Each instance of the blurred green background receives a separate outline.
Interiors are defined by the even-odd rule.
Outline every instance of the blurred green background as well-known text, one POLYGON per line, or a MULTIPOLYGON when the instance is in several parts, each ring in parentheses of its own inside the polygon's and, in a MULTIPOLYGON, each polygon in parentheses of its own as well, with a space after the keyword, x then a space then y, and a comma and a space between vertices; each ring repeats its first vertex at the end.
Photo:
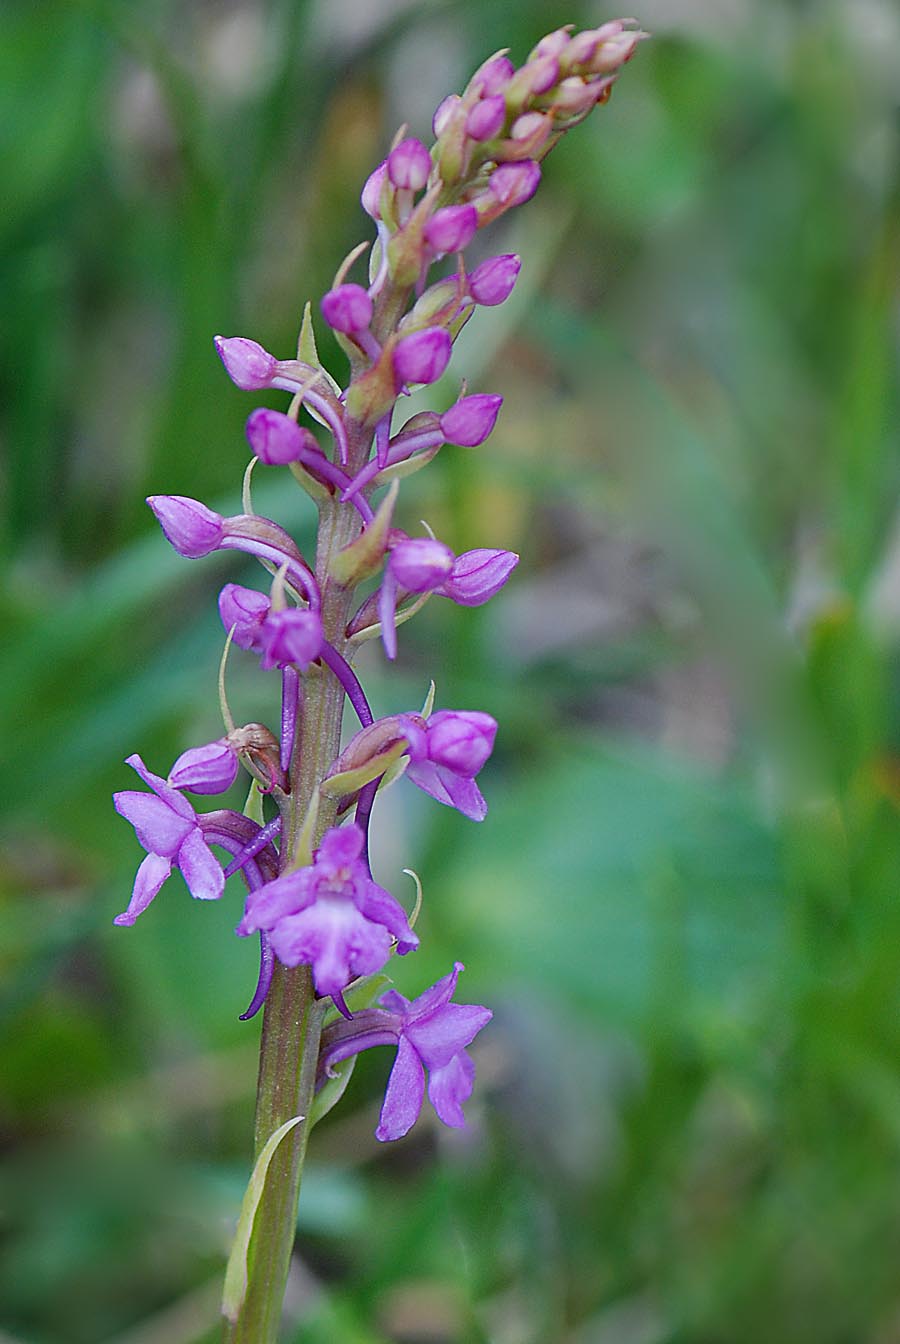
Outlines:
MULTIPOLYGON (((483 782, 491 814, 478 828, 402 784, 379 803, 377 875, 406 899, 404 865, 424 879, 423 950, 396 972, 410 995, 462 958, 461 999, 492 1004, 467 1133, 438 1132, 428 1117, 398 1146, 372 1138, 390 1052, 362 1059, 346 1100, 314 1133, 289 1300, 288 1344, 875 1344, 900 1342, 900 744, 897 725, 900 619, 896 343, 900 238, 896 75, 900 20, 894 1, 646 0, 637 16, 655 35, 625 71, 611 100, 552 154, 538 198, 493 232, 491 251, 520 250, 526 263, 515 298, 467 327, 452 371, 507 399, 496 433, 479 452, 447 449, 405 488, 400 523, 426 518, 456 549, 495 544, 523 553, 514 583, 484 611, 435 602, 404 632, 395 676, 372 648, 360 664, 378 714, 419 704, 433 674, 441 705, 489 710, 503 726, 483 782)), ((504 0, 425 3, 6 0, 0 34, 2 525, 0 940, 0 1338, 20 1344, 205 1344, 213 1340, 224 1257, 248 1167, 258 1025, 238 1022, 255 982, 254 948, 232 937, 242 892, 232 883, 220 908, 190 902, 178 875, 135 929, 113 929, 141 855, 108 795, 135 784, 122 759, 135 750, 163 774, 180 749, 216 736, 217 586, 254 575, 232 555, 189 564, 170 553, 142 501, 147 492, 185 493, 235 511, 252 400, 226 381, 211 336, 244 333, 287 355, 306 299, 318 300, 343 253, 369 233, 357 192, 401 121, 427 137, 432 107, 500 46, 520 62, 545 30, 612 17, 592 3, 504 0)), ((280 472, 259 472, 256 505, 310 540, 312 510, 280 472)), ((272 685, 247 661, 234 664, 230 690, 243 718, 273 718, 272 685)))

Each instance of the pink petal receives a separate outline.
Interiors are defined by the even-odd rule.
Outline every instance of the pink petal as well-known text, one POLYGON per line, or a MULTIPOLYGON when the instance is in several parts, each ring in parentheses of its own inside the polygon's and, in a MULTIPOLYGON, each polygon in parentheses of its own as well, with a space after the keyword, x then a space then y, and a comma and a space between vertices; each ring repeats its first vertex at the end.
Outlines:
POLYGON ((470 1056, 463 1051, 458 1054, 443 1067, 429 1072, 428 1092, 429 1098, 440 1120, 448 1126, 460 1128, 466 1126, 462 1106, 472 1093, 475 1073, 474 1064, 470 1056))
POLYGON ((194 827, 179 849, 176 861, 192 896, 201 900, 218 899, 223 894, 225 882, 223 871, 219 863, 205 842, 199 827, 194 827))
POLYGON ((169 859, 158 854, 150 853, 143 860, 137 872, 133 888, 132 897, 126 910, 115 918, 114 923, 121 926, 131 926, 153 900, 170 874, 172 865, 169 859))
POLYGON ((369 880, 355 884, 354 900, 357 907, 367 920, 383 926, 398 941, 398 950, 402 956, 417 947, 419 942, 417 936, 410 927, 403 909, 393 896, 375 883, 369 880))
POLYGON ((447 1065, 453 1057, 472 1041, 477 1033, 491 1020, 492 1014, 489 1009, 476 1005, 462 1005, 449 1003, 428 1017, 407 1023, 406 1033, 428 1069, 440 1069, 447 1065))
POLYGON ((186 837, 195 829, 195 821, 182 819, 161 799, 151 794, 135 791, 122 791, 113 795, 114 806, 119 813, 134 826, 139 843, 150 853, 174 859, 186 837))
POLYGON ((411 1129, 420 1112, 424 1095, 424 1069, 414 1049, 407 1040, 401 1037, 394 1065, 391 1071, 375 1137, 381 1141, 389 1141, 401 1138, 411 1129))
POLYGON ((195 823, 195 813, 190 803, 174 788, 168 784, 166 780, 156 775, 147 769, 139 755, 135 754, 127 758, 125 763, 132 767, 159 798, 165 802, 178 816, 189 822, 195 823))
POLYGON ((445 766, 436 766, 436 773, 440 782, 444 785, 452 805, 470 819, 478 822, 483 821, 487 813, 487 804, 479 788, 473 779, 460 776, 445 766))
POLYGON ((244 916, 237 928, 238 935, 244 936, 259 930, 271 930, 281 920, 298 913, 307 907, 313 899, 308 882, 304 882, 297 871, 275 879, 254 890, 248 895, 244 916))

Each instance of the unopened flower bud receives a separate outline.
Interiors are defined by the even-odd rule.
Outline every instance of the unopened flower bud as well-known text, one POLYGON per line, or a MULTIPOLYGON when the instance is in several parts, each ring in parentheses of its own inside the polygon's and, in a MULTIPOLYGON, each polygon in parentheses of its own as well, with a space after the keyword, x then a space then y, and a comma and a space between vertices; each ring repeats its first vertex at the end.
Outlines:
POLYGON ((452 346, 450 336, 443 328, 431 327, 405 337, 398 342, 393 353, 393 367, 396 380, 400 384, 431 384, 438 380, 446 368, 450 358, 452 346))
POLYGON ((595 74, 615 73, 631 58, 639 41, 648 35, 640 30, 622 31, 601 43, 591 60, 590 69, 595 74))
POLYGON ((324 295, 321 301, 321 311, 326 321, 334 330, 350 336, 368 329, 373 313, 373 303, 368 293, 360 284, 348 283, 337 286, 324 295))
POLYGON ((472 139, 480 142, 492 139, 500 133, 505 123, 507 112, 505 99, 502 94, 496 94, 485 98, 474 105, 469 114, 466 123, 466 133, 472 139))
MULTIPOLYGON (((509 139, 503 141, 494 156, 503 163, 523 161, 529 160, 543 148, 553 128, 552 116, 534 111, 525 113, 516 119, 512 126, 509 139)), ((523 191, 522 183, 515 183, 514 194, 518 197, 523 191)), ((540 175, 539 171, 529 195, 535 190, 540 175)), ((519 205, 522 200, 517 198, 514 203, 519 205)), ((528 196, 522 195, 522 199, 528 199, 528 196)), ((522 182, 526 181, 523 174, 522 182)))
POLYGON ((408 138, 394 148, 387 159, 387 171, 392 184, 399 189, 418 191, 426 185, 432 166, 431 156, 423 143, 415 138, 408 138))
POLYGON ((361 203, 365 211, 373 220, 377 221, 381 219, 380 202, 382 189, 387 171, 387 162, 385 159, 369 176, 363 188, 361 195, 361 203))
POLYGON ((491 754, 497 730, 496 721, 488 714, 477 711, 439 710, 427 720, 427 743, 428 759, 434 764, 445 767, 464 777, 473 778, 481 769, 491 754))
POLYGON ((262 593, 230 582, 224 586, 219 594, 218 605, 221 620, 226 631, 234 630, 233 641, 239 648, 260 650, 262 628, 270 609, 270 599, 262 593))
POLYGON ((226 338, 216 335, 214 343, 228 375, 239 389, 246 390, 261 390, 270 386, 276 374, 277 360, 260 345, 249 338, 238 337, 226 338))
POLYGON ((440 429, 446 442, 463 447, 476 447, 483 443, 493 430, 503 399, 500 395, 476 394, 472 396, 461 398, 440 417, 440 429))
POLYGON ((524 160, 520 162, 504 163, 495 169, 489 180, 489 190, 504 207, 509 208, 526 203, 536 192, 541 176, 541 171, 538 163, 528 160, 524 160))
POLYGON ((478 216, 475 207, 469 204, 463 204, 438 209, 425 225, 425 238, 433 250, 440 255, 463 250, 475 235, 478 227, 478 216))
POLYGON ((511 111, 525 111, 534 98, 542 95, 556 83, 559 77, 559 63, 553 55, 547 55, 528 62, 519 69, 504 91, 507 108, 511 111))
POLYGON ((401 540, 390 552, 389 565, 397 584, 409 592, 420 593, 433 591, 452 575, 455 557, 448 546, 438 540, 426 537, 401 540))
POLYGON ((238 772, 238 759, 235 751, 226 738, 205 745, 189 749, 180 756, 173 766, 168 778, 168 783, 175 788, 205 795, 212 795, 224 792, 234 783, 238 772))
POLYGON ((515 74, 515 68, 511 61, 504 54, 490 58, 475 73, 469 83, 469 88, 478 91, 482 97, 488 97, 502 92, 507 82, 515 74))
POLYGON ((435 138, 439 138, 450 122, 456 109, 463 102, 458 94, 449 94, 444 98, 435 111, 432 121, 432 128, 435 138))
POLYGON ((449 577, 436 592, 441 596, 446 597, 460 605, 473 607, 483 605, 503 587, 519 560, 518 554, 504 550, 480 548, 460 554, 455 560, 449 577))
MULTIPOLYGON (((601 36, 598 29, 582 31, 574 35, 563 53, 563 64, 566 71, 570 71, 583 66, 589 66, 602 42, 613 35, 611 31, 601 36)), ((621 31, 620 25, 615 31, 621 31)))
POLYGON ((524 68, 529 72, 529 86, 531 95, 536 96, 544 94, 556 84, 559 78, 560 68, 556 56, 548 53, 529 61, 524 68))
POLYGON ((298 425, 290 416, 269 408, 256 408, 246 422, 245 432, 252 451, 265 465, 282 465, 299 460, 311 450, 315 452, 319 451, 318 443, 310 431, 298 425))
POLYGON ((513 290, 521 265, 521 260, 517 254, 505 254, 488 259, 479 265, 469 278, 469 291, 475 302, 483 306, 495 306, 505 301, 513 290))
POLYGON ((558 29, 548 34, 541 39, 530 54, 529 62, 542 57, 548 56, 559 57, 567 47, 570 41, 570 25, 558 29))
POLYGON ((554 93, 554 111, 576 114, 589 110, 597 102, 611 82, 611 79, 597 79, 587 81, 577 76, 571 76, 561 81, 554 93))
POLYGON ((261 667, 265 670, 293 665, 304 668, 316 659, 321 651, 323 639, 321 620, 315 611, 288 608, 280 611, 271 611, 264 622, 260 635, 262 650, 261 667))
POLYGON ((149 497, 147 501, 154 513, 167 539, 177 552, 187 558, 199 558, 217 549, 223 540, 225 529, 225 519, 200 502, 188 497, 162 495, 149 497))

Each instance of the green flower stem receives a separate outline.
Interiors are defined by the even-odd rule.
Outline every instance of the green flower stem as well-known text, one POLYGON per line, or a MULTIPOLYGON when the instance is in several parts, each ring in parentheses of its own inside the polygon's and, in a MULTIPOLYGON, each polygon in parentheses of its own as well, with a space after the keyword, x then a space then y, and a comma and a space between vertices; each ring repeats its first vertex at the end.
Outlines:
MULTIPOLYGON (((276 963, 262 1024, 255 1127, 255 1158, 276 1129, 296 1115, 309 1116, 312 1104, 325 1002, 315 999, 309 967, 288 968, 276 963)), ((295 1233, 297 1207, 309 1129, 305 1118, 286 1134, 271 1160, 250 1243, 248 1290, 235 1323, 225 1322, 224 1344, 276 1344, 295 1233)), ((295 863, 303 824, 320 781, 339 752, 344 696, 342 687, 325 665, 315 665, 304 675, 304 708, 292 768, 291 806, 283 851, 283 868, 295 863)), ((356 509, 332 499, 321 505, 316 569, 323 596, 322 615, 326 637, 348 657, 344 635, 353 594, 327 578, 329 559, 359 533, 356 509)), ((314 847, 335 818, 336 802, 322 797, 312 841, 314 847)))

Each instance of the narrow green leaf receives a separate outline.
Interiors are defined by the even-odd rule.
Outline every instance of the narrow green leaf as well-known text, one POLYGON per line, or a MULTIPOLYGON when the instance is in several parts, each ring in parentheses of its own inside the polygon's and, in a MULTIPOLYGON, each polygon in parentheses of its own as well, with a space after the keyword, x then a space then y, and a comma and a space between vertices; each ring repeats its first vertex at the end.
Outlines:
POLYGON ((222 1304, 222 1314, 230 1322, 236 1321, 247 1291, 248 1277, 248 1253, 257 1209, 263 1193, 268 1168, 276 1150, 284 1136, 305 1118, 298 1115, 285 1122, 272 1134, 259 1155, 243 1198, 234 1241, 227 1265, 222 1304))

